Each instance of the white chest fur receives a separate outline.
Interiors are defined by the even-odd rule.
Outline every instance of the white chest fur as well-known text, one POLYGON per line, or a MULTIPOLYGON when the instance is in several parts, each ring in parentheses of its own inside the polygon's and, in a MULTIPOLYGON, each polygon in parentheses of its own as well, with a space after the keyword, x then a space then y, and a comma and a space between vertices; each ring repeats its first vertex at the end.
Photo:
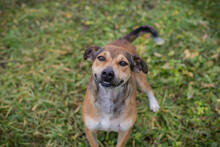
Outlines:
POLYGON ((117 132, 120 131, 126 131, 132 127, 133 125, 133 121, 131 120, 126 120, 114 119, 110 119, 110 115, 106 115, 106 116, 101 118, 97 120, 94 119, 89 117, 85 117, 85 123, 87 127, 91 130, 96 130, 113 131, 117 132))
MULTIPOLYGON (((117 106, 117 104, 112 102, 115 100, 118 102, 120 102, 120 99, 122 99, 123 91, 123 87, 111 88, 106 88, 100 85, 99 84, 99 89, 98 96, 97 94, 98 99, 96 103, 96 107, 103 113, 110 114, 108 113, 112 113, 117 106)), ((119 106, 118 108, 120 108, 119 106)))
POLYGON ((96 130, 115 131, 115 132, 122 131, 126 131, 131 128, 134 122, 132 119, 125 120, 122 118, 122 114, 120 114, 125 108, 126 103, 130 100, 129 97, 124 90, 127 87, 107 88, 103 87, 99 84, 99 91, 97 95, 97 100, 95 103, 95 107, 98 109, 99 113, 99 118, 97 119, 92 118, 88 116, 85 117, 85 123, 87 127, 91 130, 96 130), (124 104, 123 102, 124 99, 124 104))

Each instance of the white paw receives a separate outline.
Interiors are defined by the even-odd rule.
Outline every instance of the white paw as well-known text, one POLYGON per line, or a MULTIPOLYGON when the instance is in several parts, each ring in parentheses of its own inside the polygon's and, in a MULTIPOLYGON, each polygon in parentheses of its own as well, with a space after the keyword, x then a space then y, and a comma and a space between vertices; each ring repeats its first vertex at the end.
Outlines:
POLYGON ((158 111, 160 107, 156 99, 153 99, 151 100, 149 106, 150 104, 150 108, 153 112, 157 112, 158 111))

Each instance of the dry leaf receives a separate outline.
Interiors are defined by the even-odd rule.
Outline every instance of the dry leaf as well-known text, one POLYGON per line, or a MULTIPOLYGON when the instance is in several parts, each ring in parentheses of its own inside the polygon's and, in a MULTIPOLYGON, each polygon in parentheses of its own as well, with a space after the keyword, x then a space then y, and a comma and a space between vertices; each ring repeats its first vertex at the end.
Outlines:
POLYGON ((179 14, 179 12, 180 11, 176 10, 173 12, 173 16, 175 16, 179 14))
POLYGON ((78 112, 80 109, 81 105, 80 105, 74 110, 74 114, 78 112))
POLYGON ((173 56, 175 54, 175 50, 174 52, 173 50, 169 52, 168 55, 169 56, 173 56))
POLYGON ((113 26, 117 29, 119 29, 119 26, 116 24, 113 26))
POLYGON ((207 36, 206 32, 203 36, 203 40, 204 42, 207 38, 207 36))
POLYGON ((167 64, 164 64, 162 68, 165 69, 169 69, 170 67, 169 63, 165 63, 167 64))
POLYGON ((155 23, 155 26, 159 29, 160 29, 160 25, 157 23, 155 23))
POLYGON ((215 54, 210 57, 213 59, 217 59, 218 58, 218 54, 215 54))
POLYGON ((51 50, 51 52, 61 55, 63 55, 67 54, 68 51, 66 50, 51 50))
POLYGON ((35 111, 39 104, 37 104, 32 107, 32 111, 35 111))
POLYGON ((68 12, 63 15, 67 18, 71 18, 72 17, 71 13, 68 12))
POLYGON ((212 88, 210 87, 214 88, 216 86, 212 83, 202 83, 202 86, 206 88, 212 88))
POLYGON ((208 28, 206 22, 202 21, 200 23, 203 27, 208 28))
POLYGON ((193 73, 191 72, 185 71, 182 73, 190 77, 193 77, 193 73))
POLYGON ((185 56, 184 59, 189 58, 191 55, 188 49, 187 48, 184 52, 185 56))
POLYGON ((150 38, 150 35, 148 34, 146 34, 142 36, 145 38, 148 39, 150 38))
POLYGON ((154 128, 154 124, 156 120, 155 117, 153 117, 151 123, 151 128, 154 128))
POLYGON ((66 67, 61 68, 65 71, 72 72, 76 72, 74 70, 66 67))
POLYGON ((154 56, 158 57, 162 57, 162 55, 156 52, 155 51, 154 56))
POLYGON ((197 57, 199 54, 200 53, 196 51, 192 53, 191 54, 191 58, 197 57))
POLYGON ((26 126, 27 122, 25 118, 24 119, 23 126, 26 126))
POLYGON ((80 68, 81 69, 86 66, 86 63, 84 62, 80 62, 79 66, 80 68))
POLYGON ((192 52, 190 52, 187 48, 184 52, 185 55, 184 59, 190 58, 194 58, 198 56, 199 56, 199 52, 196 51, 192 52))

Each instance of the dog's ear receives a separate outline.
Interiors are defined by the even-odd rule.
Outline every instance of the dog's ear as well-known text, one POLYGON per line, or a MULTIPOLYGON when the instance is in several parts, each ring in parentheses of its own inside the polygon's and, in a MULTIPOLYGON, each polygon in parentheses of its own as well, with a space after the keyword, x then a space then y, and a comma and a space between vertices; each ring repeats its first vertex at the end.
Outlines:
POLYGON ((90 47, 86 49, 83 56, 85 60, 94 61, 96 57, 103 49, 101 47, 95 46, 90 46, 90 47))
POLYGON ((137 72, 138 70, 138 72, 141 71, 145 73, 148 73, 148 67, 144 60, 140 58, 140 57, 135 55, 134 57, 133 55, 134 65, 135 68, 137 72))
POLYGON ((135 55, 131 55, 127 53, 126 56, 130 64, 131 71, 132 70, 134 70, 138 72, 143 71, 141 72, 148 73, 148 67, 144 60, 139 57, 140 56, 135 55))

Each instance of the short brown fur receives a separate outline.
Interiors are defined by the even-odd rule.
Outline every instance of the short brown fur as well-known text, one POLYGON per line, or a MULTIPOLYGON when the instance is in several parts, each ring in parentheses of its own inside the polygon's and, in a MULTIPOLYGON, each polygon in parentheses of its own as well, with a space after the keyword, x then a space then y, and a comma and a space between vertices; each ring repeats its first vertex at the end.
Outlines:
MULTIPOLYGON (((132 128, 136 120, 137 115, 136 100, 136 82, 143 91, 147 94, 149 98, 150 105, 154 106, 156 100, 154 97, 152 89, 146 78, 145 72, 138 70, 134 70, 130 68, 132 63, 135 66, 140 63, 136 63, 131 59, 129 59, 125 56, 128 54, 132 57, 139 57, 136 51, 134 46, 130 42, 125 39, 121 39, 119 40, 113 41, 99 50, 96 46, 96 51, 100 50, 99 51, 98 55, 89 55, 89 53, 93 53, 95 51, 88 50, 84 53, 87 53, 83 56, 87 58, 92 57, 91 59, 93 63, 92 68, 93 73, 89 82, 82 108, 83 120, 85 127, 86 136, 89 142, 92 147, 98 147, 97 136, 97 130, 107 130, 109 129, 118 132, 118 138, 117 147, 123 147, 127 142, 132 131, 132 128), (99 83, 99 79, 97 78, 107 67, 111 67, 114 71, 115 75, 116 83, 121 80, 125 82, 124 83, 115 88, 108 88, 104 87, 99 83), (118 63, 121 61, 127 62, 130 66, 122 66, 118 63), (96 58, 102 55, 105 59, 105 61, 100 61, 96 58)), ((159 108, 159 104, 155 109, 151 108, 153 111, 157 111, 159 108)), ((142 58, 140 61, 143 62, 142 58)))

